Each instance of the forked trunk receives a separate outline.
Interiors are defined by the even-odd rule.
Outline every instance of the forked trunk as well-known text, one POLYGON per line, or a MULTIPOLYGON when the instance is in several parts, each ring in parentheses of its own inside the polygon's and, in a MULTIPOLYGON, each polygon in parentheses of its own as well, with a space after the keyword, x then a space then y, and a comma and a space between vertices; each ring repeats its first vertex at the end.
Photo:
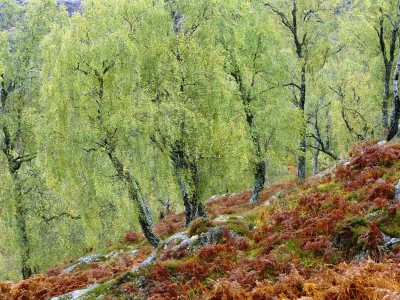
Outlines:
POLYGON ((189 159, 188 155, 184 152, 182 144, 180 141, 177 141, 174 146, 171 150, 171 158, 173 165, 174 173, 177 179, 178 183, 181 193, 185 209, 185 228, 194 220, 198 217, 207 217, 207 215, 203 204, 199 200, 198 190, 199 188, 198 169, 196 161, 189 159))

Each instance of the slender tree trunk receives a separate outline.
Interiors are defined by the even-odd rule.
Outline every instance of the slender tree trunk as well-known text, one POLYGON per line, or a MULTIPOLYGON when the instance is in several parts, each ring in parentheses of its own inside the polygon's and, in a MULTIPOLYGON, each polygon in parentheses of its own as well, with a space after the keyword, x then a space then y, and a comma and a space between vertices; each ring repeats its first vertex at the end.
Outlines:
POLYGON ((315 152, 314 150, 313 165, 313 173, 312 173, 314 177, 317 174, 318 170, 318 159, 320 151, 319 146, 320 145, 318 141, 316 141, 315 152))
POLYGON ((389 118, 388 108, 388 104, 390 97, 390 84, 392 68, 395 57, 394 56, 398 35, 398 23, 392 23, 393 27, 391 33, 391 37, 389 47, 389 51, 387 51, 387 46, 385 40, 384 28, 383 23, 384 21, 383 16, 380 19, 380 24, 379 29, 380 30, 376 29, 378 35, 380 48, 383 60, 385 70, 384 79, 384 89, 382 103, 382 121, 383 133, 385 134, 389 126, 388 120, 389 118))
POLYGON ((135 203, 138 211, 138 217, 139 223, 144 234, 147 239, 152 246, 156 248, 161 244, 161 240, 154 232, 151 227, 151 223, 150 223, 146 214, 145 209, 141 201, 139 196, 138 189, 135 185, 133 180, 130 174, 116 156, 113 149, 106 149, 106 152, 116 171, 119 179, 123 182, 127 189, 131 200, 135 203))
POLYGON ((388 104, 390 97, 390 87, 391 72, 392 64, 385 64, 385 69, 384 88, 384 92, 382 104, 382 124, 384 133, 388 128, 389 126, 389 122, 388 104))
MULTIPOLYGON (((302 125, 301 131, 301 135, 299 149, 300 151, 298 159, 298 169, 297 180, 298 184, 302 179, 306 178, 306 126, 305 121, 302 125)), ((304 119, 305 112, 306 90, 306 67, 305 62, 302 67, 301 74, 300 96, 299 103, 299 108, 302 114, 302 118, 304 119)))
POLYGON ((14 197, 16 212, 16 222, 18 235, 18 239, 20 244, 21 254, 21 271, 23 279, 27 279, 33 275, 32 269, 29 265, 30 255, 30 245, 28 237, 26 221, 26 209, 24 204, 22 192, 22 188, 16 170, 12 175, 15 187, 14 192, 14 197))
POLYGON ((141 197, 143 208, 144 206, 144 211, 150 225, 153 225, 154 223, 151 214, 150 209, 145 197, 138 181, 136 180, 135 182, 137 187, 140 194, 140 199, 141 197))
POLYGON ((397 134, 398 130, 400 111, 399 88, 399 83, 400 61, 400 53, 399 53, 393 79, 393 110, 390 119, 390 126, 387 138, 387 141, 389 141, 397 134))

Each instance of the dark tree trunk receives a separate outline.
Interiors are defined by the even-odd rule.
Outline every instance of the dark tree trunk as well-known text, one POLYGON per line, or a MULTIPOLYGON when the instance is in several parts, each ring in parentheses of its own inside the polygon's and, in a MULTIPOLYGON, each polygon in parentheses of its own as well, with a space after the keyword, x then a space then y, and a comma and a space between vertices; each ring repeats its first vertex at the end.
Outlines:
POLYGON ((16 212, 16 222, 18 235, 18 239, 20 244, 21 254, 21 271, 23 279, 26 279, 32 276, 33 274, 32 268, 29 266, 30 254, 30 245, 28 237, 26 221, 26 209, 23 200, 22 189, 17 173, 16 169, 12 175, 14 182, 15 189, 14 191, 15 195, 14 196, 16 212))
POLYGON ((387 53, 387 50, 384 35, 383 16, 380 19, 380 24, 379 29, 376 29, 378 35, 380 47, 381 52, 384 64, 385 71, 384 78, 384 89, 382 103, 382 121, 383 133, 387 130, 389 126, 388 119, 388 104, 390 97, 390 84, 392 68, 394 60, 394 55, 398 34, 398 23, 391 24, 395 26, 392 29, 389 49, 389 53, 387 53))
MULTIPOLYGON (((305 121, 302 129, 301 127, 301 135, 299 148, 300 152, 298 159, 298 168, 297 181, 298 183, 303 179, 306 177, 306 126, 305 121)), ((301 74, 300 96, 299 103, 299 110, 300 108, 302 114, 302 118, 304 118, 305 111, 306 91, 306 67, 305 62, 302 67, 301 74)), ((301 58, 300 55, 299 58, 301 58)))
POLYGON ((207 217, 204 205, 199 200, 198 192, 199 188, 198 169, 196 161, 190 159, 184 150, 183 143, 180 141, 176 141, 172 148, 170 153, 174 171, 176 177, 180 188, 185 209, 185 228, 194 220, 198 217, 207 217))
POLYGON ((151 215, 150 209, 145 197, 138 181, 136 180, 135 182, 137 187, 140 194, 140 197, 142 201, 142 203, 144 210, 146 218, 147 218, 150 225, 154 225, 152 224, 154 223, 151 215))
POLYGON ((388 120, 389 118, 388 108, 388 104, 390 97, 390 90, 389 85, 390 87, 391 72, 392 64, 389 65, 391 66, 385 66, 385 71, 384 88, 384 92, 382 104, 382 121, 383 131, 385 132, 389 126, 388 120))
MULTIPOLYGON (((31 161, 35 156, 19 154, 15 157, 15 153, 20 151, 15 149, 17 146, 6 125, 0 123, 0 129, 2 129, 4 136, 0 147, 6 158, 9 171, 13 181, 14 189, 14 201, 16 216, 16 220, 18 241, 20 245, 21 272, 23 279, 26 279, 33 275, 33 271, 29 264, 30 256, 30 246, 27 229, 26 218, 26 208, 24 204, 23 189, 22 191, 21 181, 18 177, 18 173, 22 165, 22 163, 31 161)), ((5 113, 6 109, 6 104, 9 92, 15 87, 15 85, 11 85, 6 88, 4 75, 1 73, 0 96, 0 111, 5 113)), ((17 132, 21 131, 18 128, 17 132)))
POLYGON ((398 130, 399 120, 400 114, 399 89, 398 91, 399 86, 399 82, 400 60, 400 53, 399 53, 393 79, 393 110, 390 119, 390 126, 387 138, 387 141, 389 141, 397 134, 398 130))
POLYGON ((138 212, 138 217, 139 223, 144 234, 146 238, 153 247, 157 248, 161 244, 161 240, 154 232, 151 227, 151 223, 150 223, 146 214, 145 209, 140 199, 138 189, 135 185, 133 180, 130 174, 116 156, 113 148, 106 148, 105 150, 117 173, 118 177, 124 184, 128 190, 129 197, 135 204, 137 208, 138 212))
POLYGON ((250 106, 252 99, 250 96, 250 92, 247 90, 243 81, 242 74, 238 66, 234 62, 233 66, 233 70, 231 70, 231 74, 238 86, 240 94, 246 119, 255 151, 254 156, 255 154, 256 159, 254 163, 254 176, 255 182, 254 187, 250 201, 250 203, 256 203, 259 199, 259 193, 263 188, 265 183, 266 165, 263 155, 260 142, 259 137, 254 127, 254 116, 250 106))
POLYGON ((255 185, 252 194, 250 201, 250 203, 254 203, 258 202, 259 198, 259 194, 262 190, 264 186, 265 182, 266 165, 264 160, 257 162, 256 164, 254 174, 255 181, 255 185))

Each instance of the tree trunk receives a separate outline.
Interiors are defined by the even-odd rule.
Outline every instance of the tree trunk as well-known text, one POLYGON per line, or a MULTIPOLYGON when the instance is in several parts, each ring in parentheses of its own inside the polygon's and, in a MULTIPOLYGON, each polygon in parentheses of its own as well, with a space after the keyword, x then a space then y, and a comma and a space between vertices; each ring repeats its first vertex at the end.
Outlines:
POLYGON ((238 85, 245 114, 251 137, 255 149, 255 153, 256 161, 253 163, 255 164, 254 173, 255 182, 254 187, 250 201, 250 203, 256 203, 259 199, 259 192, 263 189, 265 182, 266 165, 264 159, 258 135, 254 127, 254 116, 250 106, 252 100, 250 97, 250 92, 246 88, 243 81, 241 72, 238 66, 234 63, 234 68, 231 72, 231 74, 235 80, 238 85))
POLYGON ((254 175, 255 180, 255 184, 250 201, 250 203, 254 203, 258 202, 259 198, 259 194, 262 190, 264 186, 265 182, 266 165, 264 160, 262 160, 257 163, 256 163, 254 175))
MULTIPOLYGON (((18 172, 22 165, 22 163, 32 160, 34 156, 20 156, 14 157, 15 147, 8 129, 5 125, 0 124, 0 128, 2 128, 4 136, 1 148, 6 158, 9 171, 13 181, 14 189, 14 202, 16 215, 17 235, 20 248, 21 267, 21 271, 23 279, 29 278, 33 273, 32 269, 29 265, 30 255, 30 245, 28 237, 26 222, 26 209, 24 203, 22 187, 20 179, 18 177, 18 172)), ((5 103, 8 93, 2 82, 1 87, 0 100, 1 108, 4 112, 5 107, 5 103)))
POLYGON ((313 171, 312 175, 315 176, 317 174, 318 170, 318 159, 320 151, 319 146, 320 145, 318 141, 316 141, 315 152, 314 150, 313 165, 313 171))
POLYGON ((18 235, 18 239, 20 244, 21 254, 21 271, 23 279, 27 279, 33 275, 32 269, 29 265, 30 255, 30 247, 27 230, 26 221, 26 209, 24 205, 22 192, 22 188, 20 182, 18 178, 17 171, 15 171, 12 175, 14 182, 15 189, 14 192, 14 196, 16 212, 16 222, 18 235))
POLYGON ((138 181, 136 180, 135 182, 137 187, 140 194, 140 197, 142 201, 142 204, 144 208, 145 215, 147 218, 150 225, 153 225, 154 223, 151 214, 150 209, 145 197, 138 181))
POLYGON ((131 200, 135 203, 138 211, 138 217, 139 223, 144 234, 147 239, 152 246, 156 248, 162 243, 161 239, 156 235, 152 229, 144 208, 139 196, 138 189, 135 185, 130 174, 119 160, 114 153, 114 149, 106 149, 106 152, 110 159, 117 173, 118 177, 124 184, 128 190, 129 195, 131 200))
POLYGON ((384 88, 384 92, 382 104, 382 124, 384 133, 388 128, 389 126, 388 120, 389 118, 388 108, 388 104, 390 97, 390 87, 391 72, 392 64, 385 64, 385 69, 384 88))
MULTIPOLYGON (((298 159, 298 169, 297 180, 298 184, 302 179, 305 179, 306 175, 306 126, 305 121, 302 125, 301 135, 299 148, 300 152, 298 159)), ((302 114, 302 118, 304 119, 305 110, 306 90, 306 67, 305 62, 302 67, 301 74, 300 96, 299 103, 299 108, 302 114)))
POLYGON ((177 179, 179 187, 180 188, 185 209, 185 228, 194 220, 199 216, 203 217, 207 217, 205 209, 203 204, 199 202, 198 195, 198 185, 199 185, 197 164, 195 160, 190 160, 183 150, 182 142, 177 140, 171 151, 171 158, 173 165, 174 173, 177 179))
POLYGON ((387 138, 387 141, 389 141, 397 134, 398 130, 399 120, 400 114, 399 89, 398 91, 399 86, 399 82, 400 60, 400 53, 399 53, 393 79, 393 110, 390 119, 390 126, 387 138))
POLYGON ((384 20, 382 16, 380 19, 380 28, 376 30, 378 35, 381 53, 382 55, 385 70, 384 79, 384 89, 382 103, 382 124, 384 135, 389 126, 388 121, 388 104, 390 97, 390 84, 392 68, 394 60, 394 56, 398 35, 398 23, 392 23, 393 27, 389 46, 389 53, 387 50, 385 39, 384 28, 383 24, 384 20))

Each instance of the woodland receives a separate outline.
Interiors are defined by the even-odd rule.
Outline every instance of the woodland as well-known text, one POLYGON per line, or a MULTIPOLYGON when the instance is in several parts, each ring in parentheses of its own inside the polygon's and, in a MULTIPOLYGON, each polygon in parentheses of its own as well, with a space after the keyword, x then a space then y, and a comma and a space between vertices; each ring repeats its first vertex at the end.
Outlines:
POLYGON ((397 299, 400 288, 400 247, 387 247, 387 239, 400 239, 400 205, 395 196, 395 187, 400 178, 400 148, 396 139, 400 109, 398 86, 400 67, 400 1, 387 0, 84 0, 73 9, 55 0, 0 0, 0 282, 0 299, 47 299, 119 274, 111 294, 101 291, 109 299, 195 299, 275 299, 380 299, 388 295, 397 299), (204 246, 190 254, 183 248, 167 248, 154 266, 141 270, 140 276, 128 272, 154 250, 164 248, 166 239, 178 231, 187 230, 191 237, 219 224, 215 218, 230 214, 221 242, 204 246), (69 275, 61 271, 78 257, 133 246, 141 255, 93 265, 69 275), (233 239, 228 230, 239 232, 241 236, 233 239), (222 195, 214 201, 205 201, 214 195, 222 195), (365 259, 352 265, 356 257, 365 259))

